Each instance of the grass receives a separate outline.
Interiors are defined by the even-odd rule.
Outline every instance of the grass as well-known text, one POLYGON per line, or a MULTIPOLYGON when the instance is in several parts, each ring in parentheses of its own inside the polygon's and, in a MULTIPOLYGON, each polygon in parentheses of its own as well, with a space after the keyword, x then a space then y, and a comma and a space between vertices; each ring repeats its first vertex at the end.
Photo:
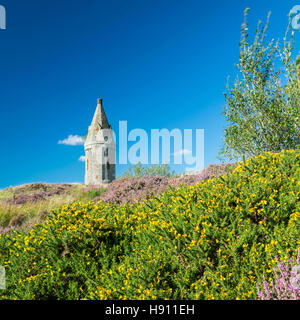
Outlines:
POLYGON ((1 191, 0 192, 0 200, 10 198, 12 198, 14 193, 13 190, 13 188, 11 187, 6 189, 5 189, 1 191))
POLYGON ((79 199, 82 201, 89 200, 89 193, 84 185, 78 184, 69 185, 65 184, 40 184, 31 184, 8 188, 0 191, 0 228, 15 227, 25 227, 42 221, 52 210, 56 210, 64 204, 69 204, 79 199), (15 218, 22 215, 22 219, 17 219, 15 218))

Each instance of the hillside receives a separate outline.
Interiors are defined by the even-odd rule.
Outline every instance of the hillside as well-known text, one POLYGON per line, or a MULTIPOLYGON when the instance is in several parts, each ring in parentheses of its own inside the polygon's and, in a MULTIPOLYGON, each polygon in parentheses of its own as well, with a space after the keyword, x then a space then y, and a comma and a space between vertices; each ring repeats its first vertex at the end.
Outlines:
POLYGON ((0 236, 0 263, 7 268, 7 290, 3 293, 2 299, 69 299, 257 299, 257 282, 263 281, 263 275, 269 281, 274 280, 273 268, 278 260, 285 263, 290 259, 295 261, 300 245, 299 184, 300 152, 291 150, 275 154, 268 153, 252 158, 239 166, 231 173, 190 186, 183 185, 177 188, 171 188, 160 195, 141 201, 122 204, 102 201, 96 202, 78 202, 64 205, 50 215, 44 223, 36 225, 29 231, 14 231, 0 236))
POLYGON ((121 178, 116 180, 106 187, 96 186, 85 186, 81 184, 50 184, 40 183, 28 184, 15 187, 11 187, 0 191, 0 233, 6 233, 12 230, 23 229, 30 229, 34 224, 42 222, 50 215, 51 210, 57 210, 64 204, 69 204, 75 201, 87 201, 91 200, 95 202, 102 200, 106 202, 114 202, 121 204, 127 202, 142 201, 158 195, 165 191, 170 187, 177 187, 181 184, 188 185, 193 185, 199 182, 213 177, 217 177, 233 170, 236 164, 227 164, 225 165, 210 165, 200 173, 166 178, 161 176, 154 177, 132 178, 121 178))

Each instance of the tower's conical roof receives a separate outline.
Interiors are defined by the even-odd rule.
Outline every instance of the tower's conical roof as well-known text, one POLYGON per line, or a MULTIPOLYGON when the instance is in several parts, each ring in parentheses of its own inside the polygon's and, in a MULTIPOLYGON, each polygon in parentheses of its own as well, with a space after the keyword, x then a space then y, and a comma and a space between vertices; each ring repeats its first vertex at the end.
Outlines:
POLYGON ((98 103, 96 109, 91 125, 91 127, 102 129, 107 129, 111 128, 109 124, 103 107, 103 103, 102 99, 98 99, 98 103))
MULTIPOLYGON (((108 137, 112 136, 112 129, 108 122, 103 106, 103 104, 102 99, 98 99, 98 103, 96 109, 91 125, 90 125, 88 130, 88 134, 85 140, 85 146, 88 146, 92 144, 98 143, 102 144, 107 142, 106 137, 108 137)), ((114 141, 112 137, 111 141, 114 141)))

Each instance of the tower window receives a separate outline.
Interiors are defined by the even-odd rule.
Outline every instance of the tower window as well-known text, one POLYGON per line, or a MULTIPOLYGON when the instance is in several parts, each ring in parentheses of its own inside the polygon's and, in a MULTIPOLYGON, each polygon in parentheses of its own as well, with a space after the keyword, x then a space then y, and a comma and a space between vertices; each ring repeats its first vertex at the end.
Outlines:
POLYGON ((108 137, 106 135, 104 138, 105 142, 109 141, 108 140, 108 137))
POLYGON ((108 155, 108 149, 107 147, 104 151, 104 156, 107 157, 108 155))

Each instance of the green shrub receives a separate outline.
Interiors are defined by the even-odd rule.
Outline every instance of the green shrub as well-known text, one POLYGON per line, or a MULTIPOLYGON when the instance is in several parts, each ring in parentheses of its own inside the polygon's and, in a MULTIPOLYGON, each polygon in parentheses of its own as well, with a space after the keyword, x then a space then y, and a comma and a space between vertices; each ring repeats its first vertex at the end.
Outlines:
POLYGON ((133 168, 129 167, 127 171, 122 175, 123 178, 134 177, 158 176, 169 177, 174 176, 175 172, 174 171, 170 169, 169 165, 165 164, 159 165, 154 164, 148 167, 141 165, 143 164, 137 163, 133 168))

